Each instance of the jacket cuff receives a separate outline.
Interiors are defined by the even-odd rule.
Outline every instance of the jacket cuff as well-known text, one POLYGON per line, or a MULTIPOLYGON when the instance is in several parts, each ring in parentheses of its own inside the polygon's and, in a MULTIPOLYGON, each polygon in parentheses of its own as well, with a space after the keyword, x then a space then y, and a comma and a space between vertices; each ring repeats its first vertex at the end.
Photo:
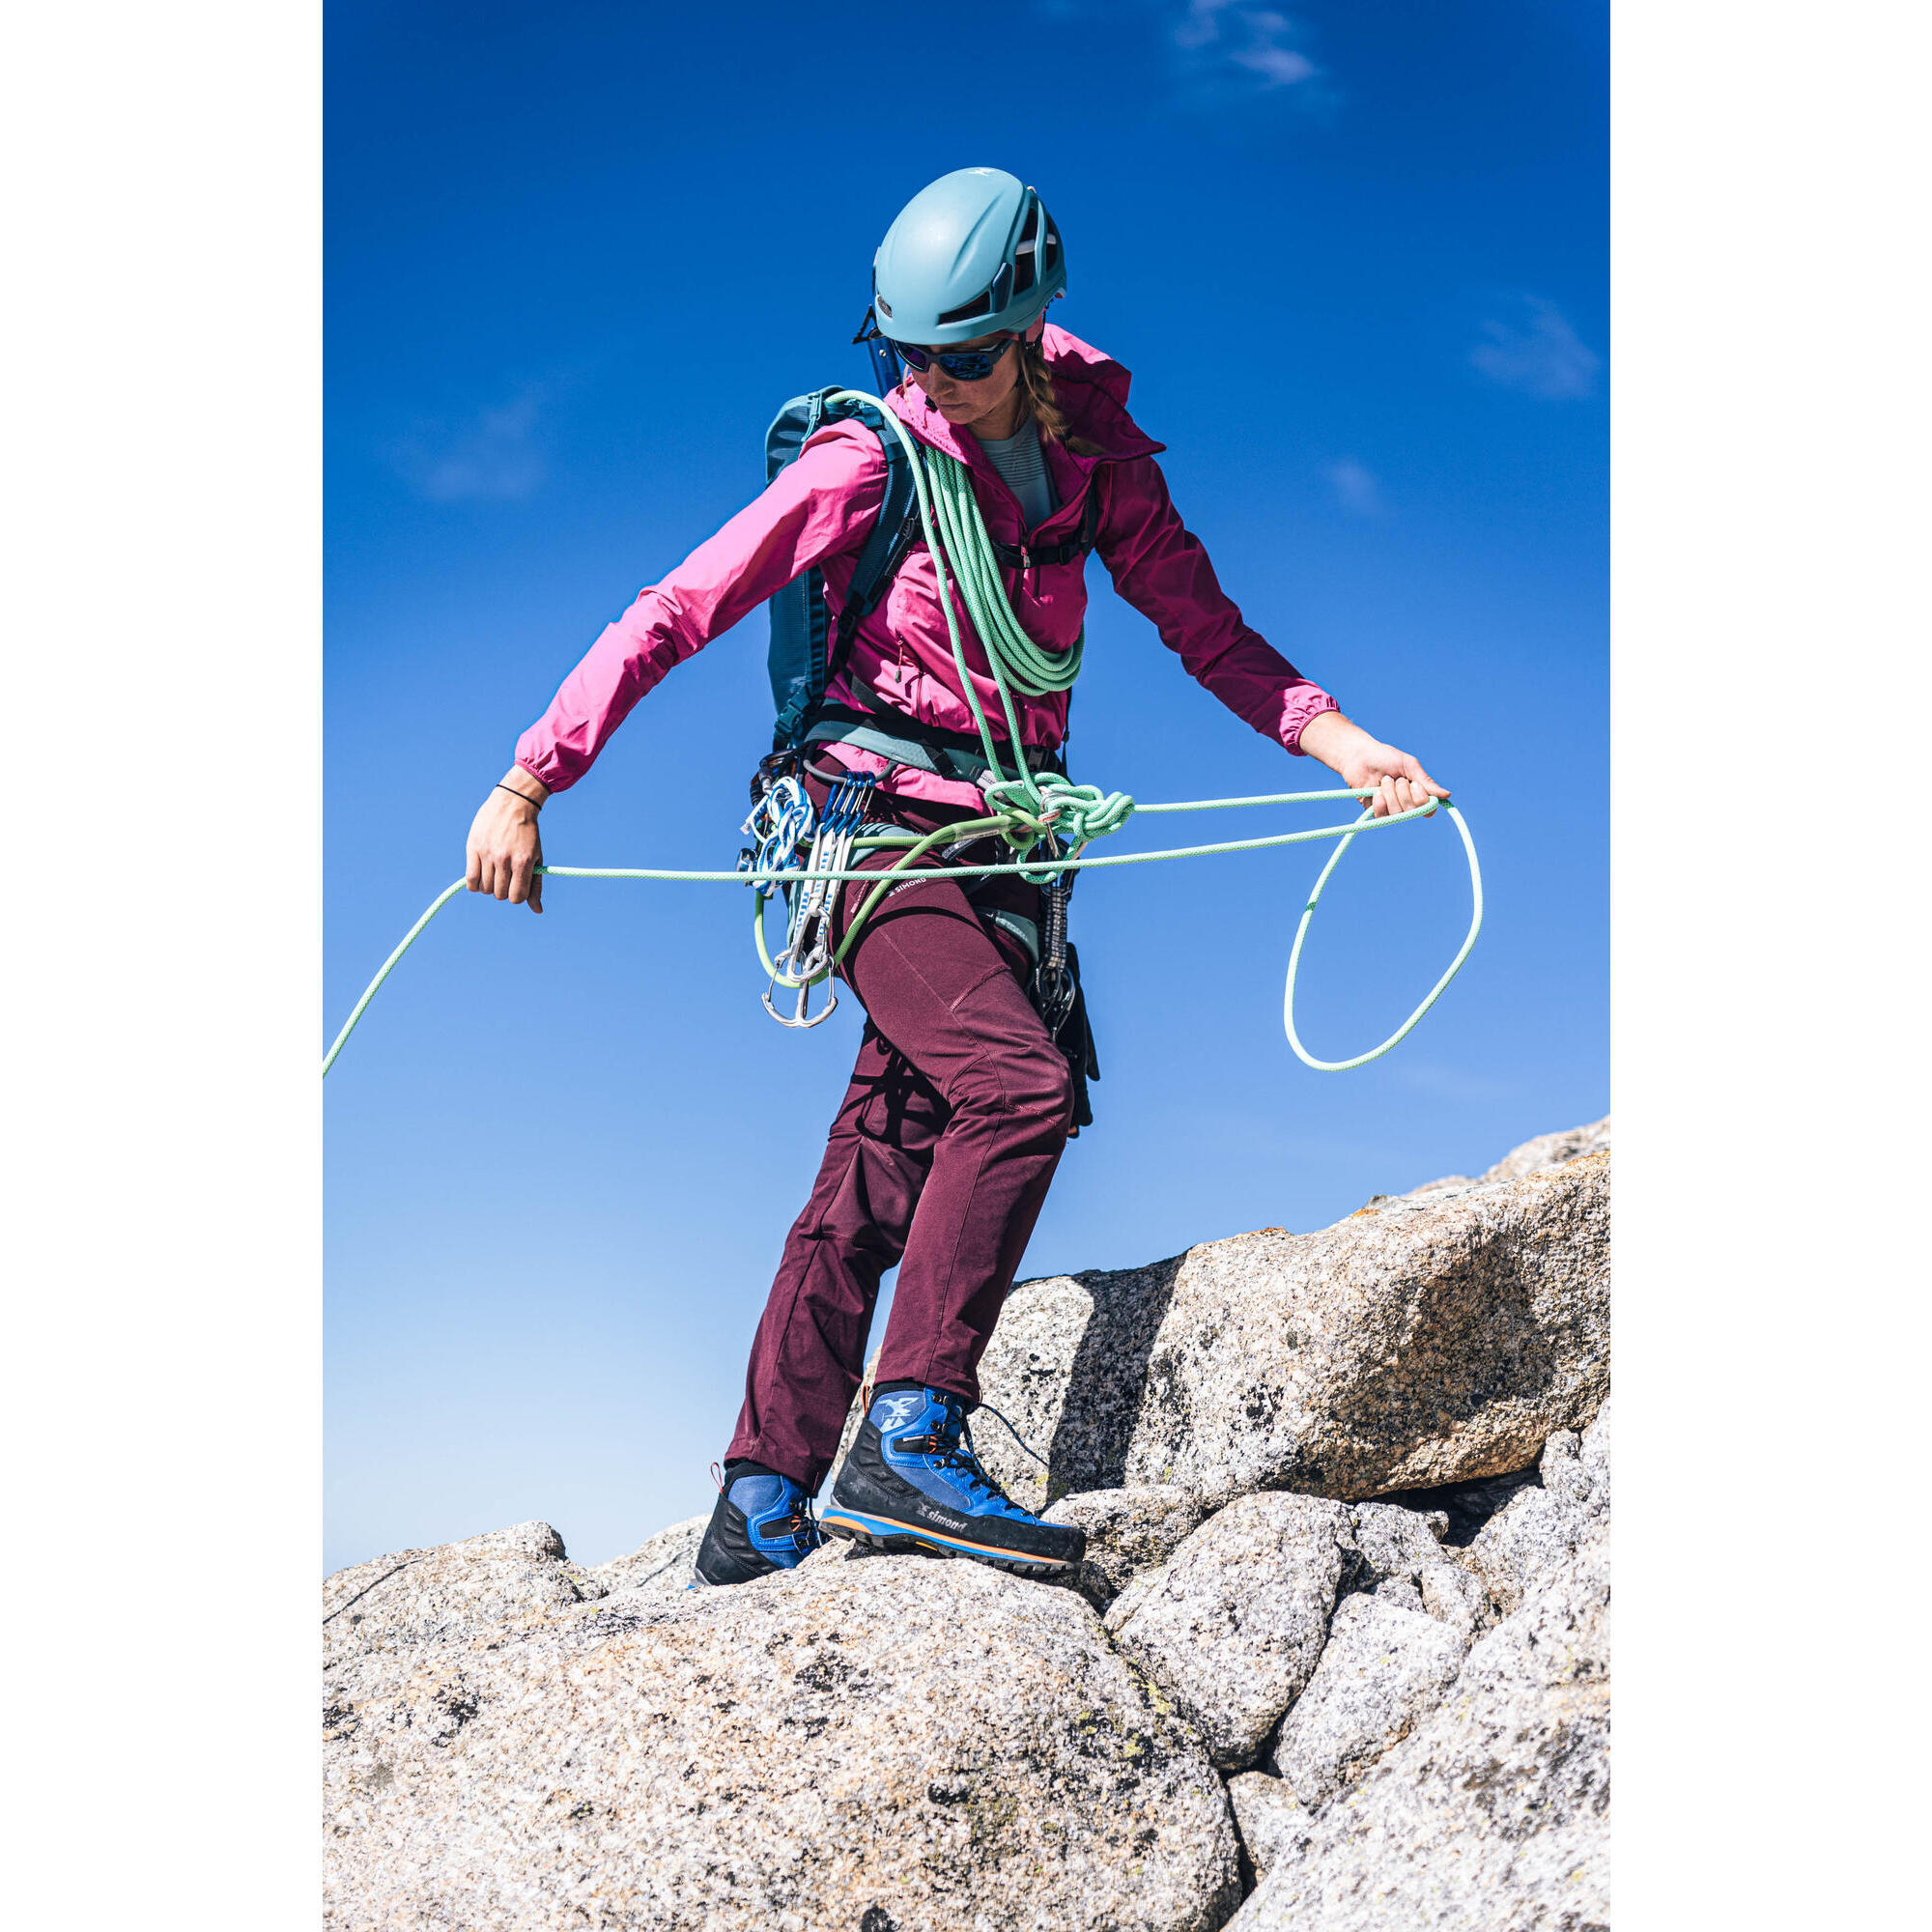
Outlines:
POLYGON ((1289 695, 1282 718, 1282 741, 1287 751, 1293 755, 1308 755, 1300 746, 1300 737, 1308 723, 1322 713, 1341 710, 1338 701, 1318 687, 1306 687, 1289 695))
POLYGON ((541 753, 533 748, 531 741, 535 734, 535 727, 519 741, 513 759, 515 766, 533 777, 553 794, 567 790, 582 773, 566 769, 554 751, 541 753))

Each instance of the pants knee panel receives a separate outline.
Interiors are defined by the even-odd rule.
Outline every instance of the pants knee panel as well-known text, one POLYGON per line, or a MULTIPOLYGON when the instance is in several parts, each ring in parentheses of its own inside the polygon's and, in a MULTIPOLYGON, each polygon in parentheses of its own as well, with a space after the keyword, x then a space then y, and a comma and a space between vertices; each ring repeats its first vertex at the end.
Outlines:
POLYGON ((975 1067, 952 1099, 957 1113, 978 1113, 1031 1120, 1043 1127, 1070 1124, 1073 1106, 1072 1073, 1064 1056, 1048 1043, 1034 1051, 1008 1055, 975 1067))

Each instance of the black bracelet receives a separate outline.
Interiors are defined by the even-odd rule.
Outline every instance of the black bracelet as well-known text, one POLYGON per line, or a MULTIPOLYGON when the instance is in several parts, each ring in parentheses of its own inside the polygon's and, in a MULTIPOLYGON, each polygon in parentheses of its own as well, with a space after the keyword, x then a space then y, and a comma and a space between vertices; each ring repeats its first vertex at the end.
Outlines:
POLYGON ((517 789, 500 782, 497 783, 496 788, 504 790, 512 796, 531 805, 534 810, 541 810, 541 802, 534 799, 517 789))

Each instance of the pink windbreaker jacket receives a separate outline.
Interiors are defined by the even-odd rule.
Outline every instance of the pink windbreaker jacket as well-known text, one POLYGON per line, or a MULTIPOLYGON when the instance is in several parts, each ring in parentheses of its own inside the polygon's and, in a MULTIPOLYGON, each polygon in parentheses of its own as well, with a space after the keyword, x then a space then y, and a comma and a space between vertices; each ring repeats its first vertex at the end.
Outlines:
MULTIPOLYGON (((1079 532, 1088 491, 1102 492, 1095 547, 1120 594, 1150 619, 1194 678, 1257 730, 1295 753, 1308 720, 1337 704, 1253 632, 1221 588, 1203 545, 1181 524, 1154 457, 1164 447, 1142 433, 1125 410, 1130 372, 1064 330, 1048 326, 1042 345, 1069 433, 1099 452, 1082 456, 1042 439, 1060 508, 1029 533, 1017 500, 971 433, 955 430, 909 381, 888 402, 916 438, 966 464, 990 535, 1009 545, 1050 546, 1079 532)), ((807 568, 821 568, 834 619, 883 498, 885 465, 873 428, 845 420, 817 433, 761 495, 610 625, 564 682, 544 716, 520 738, 515 760, 554 792, 580 779, 635 704, 676 664, 694 655, 807 568)), ((976 725, 961 693, 929 552, 918 544, 855 636, 849 668, 884 702, 926 725, 970 734, 976 725)), ((1080 560, 1006 572, 1012 609, 1028 634, 1046 649, 1067 649, 1082 630, 1087 601, 1080 560)), ((1014 698, 1024 744, 1058 749, 1066 735, 1067 695, 1014 698)), ((974 808, 981 802, 973 786, 899 766, 882 787, 899 795, 974 808)), ((955 588, 953 595, 965 657, 988 721, 1002 720, 997 690, 955 588)), ((844 745, 822 748, 850 768, 883 774, 885 760, 844 745)), ((827 697, 862 710, 871 708, 836 676, 827 697)))

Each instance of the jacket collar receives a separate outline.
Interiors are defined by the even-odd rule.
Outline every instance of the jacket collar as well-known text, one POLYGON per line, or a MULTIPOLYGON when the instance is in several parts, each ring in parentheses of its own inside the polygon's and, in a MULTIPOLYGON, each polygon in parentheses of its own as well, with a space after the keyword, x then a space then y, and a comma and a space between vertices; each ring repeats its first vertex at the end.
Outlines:
MULTIPOLYGON (((1049 324, 1041 344, 1070 435, 1094 446, 1097 454, 1080 455, 1049 444, 1047 453, 1058 482, 1064 472, 1063 462, 1076 466, 1081 480, 1100 462, 1128 460, 1159 453, 1166 446, 1145 436, 1129 415, 1124 405, 1131 378, 1125 367, 1064 330, 1049 324)), ((909 377, 888 398, 889 405, 921 440, 956 458, 980 475, 997 475, 974 436, 952 426, 909 377)))

